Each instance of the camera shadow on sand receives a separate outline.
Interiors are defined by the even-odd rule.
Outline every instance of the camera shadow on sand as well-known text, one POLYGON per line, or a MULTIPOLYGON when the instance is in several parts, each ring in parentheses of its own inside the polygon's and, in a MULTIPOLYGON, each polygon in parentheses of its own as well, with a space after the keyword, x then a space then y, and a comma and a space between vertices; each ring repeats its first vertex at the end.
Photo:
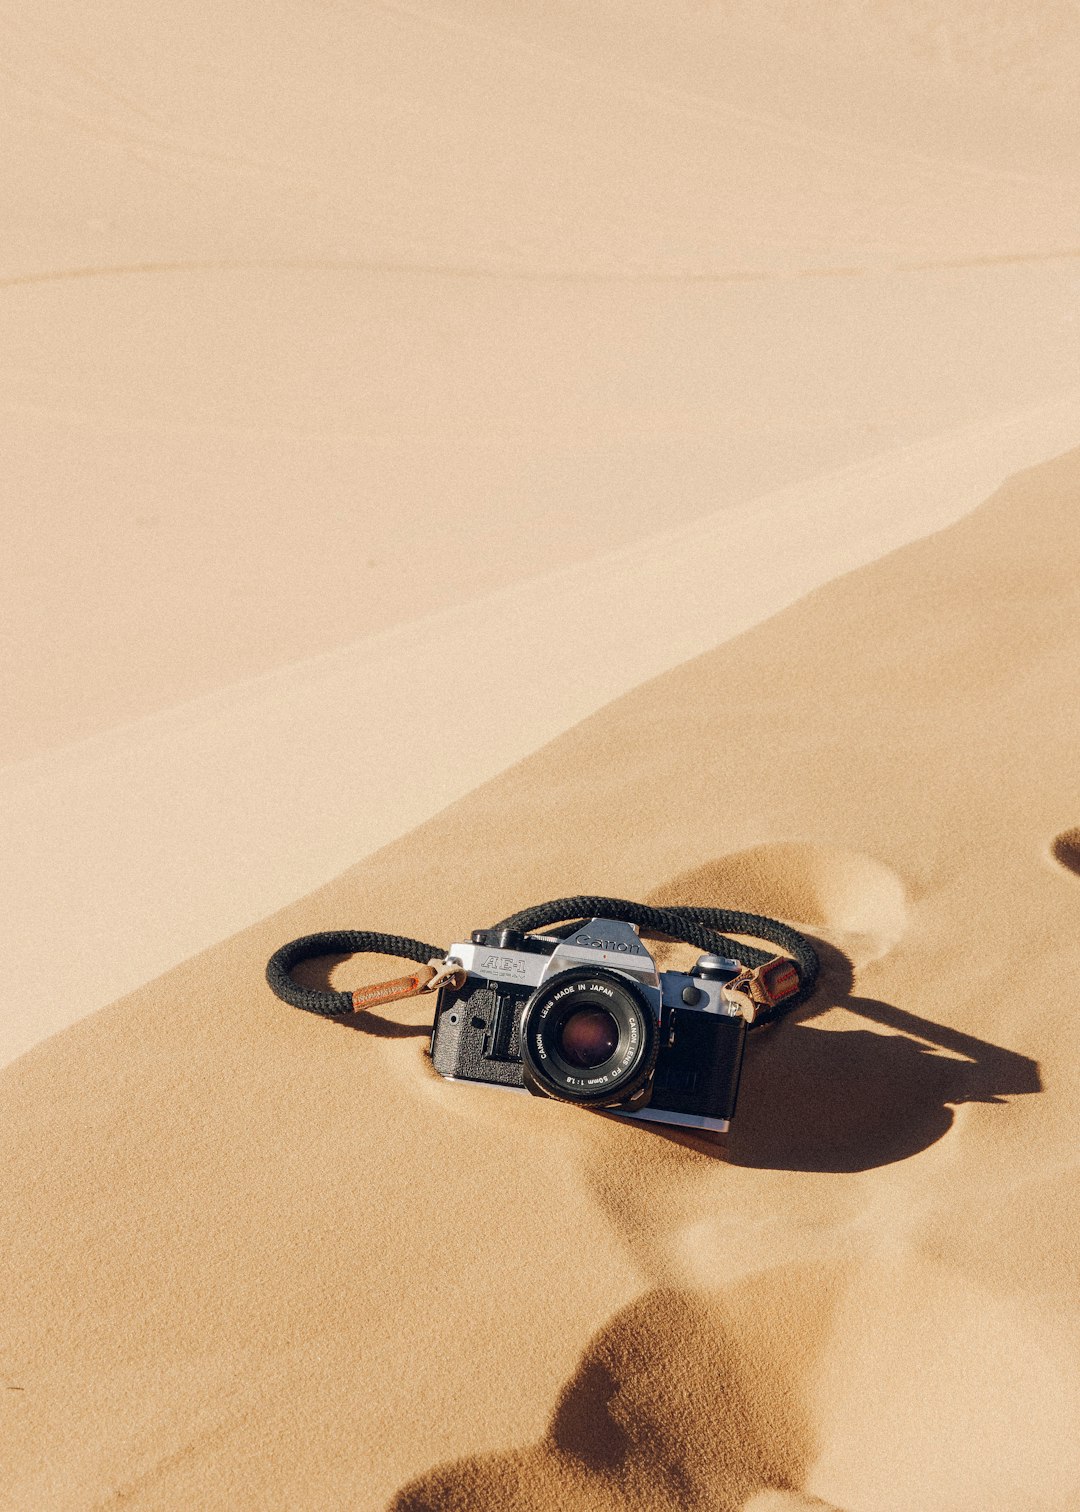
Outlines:
POLYGON ((897 1162, 923 1151, 948 1132, 960 1103, 998 1103, 1010 1096, 1042 1091, 1038 1063, 1022 1054, 944 1026, 883 1001, 851 994, 854 967, 846 955, 825 941, 813 939, 821 961, 821 975, 813 1001, 775 1025, 749 1035, 735 1118, 727 1142, 720 1144, 652 1123, 641 1126, 650 1135, 691 1146, 697 1151, 746 1167, 821 1172, 857 1172, 897 1162), (811 1022, 832 1007, 867 1020, 867 1028, 828 1028, 811 1022))
POLYGON ((852 963, 837 948, 816 940, 822 967, 820 987, 805 1015, 749 1038, 738 1108, 727 1151, 729 1162, 746 1166, 825 1172, 853 1172, 893 1163, 926 1149, 950 1129, 957 1104, 997 1103, 1012 1095, 1037 1093, 1042 1089, 1038 1064, 1022 1054, 944 1026, 883 1001, 852 995, 852 963), (866 1021, 868 1027, 827 1029, 806 1020, 836 1006, 866 1021))

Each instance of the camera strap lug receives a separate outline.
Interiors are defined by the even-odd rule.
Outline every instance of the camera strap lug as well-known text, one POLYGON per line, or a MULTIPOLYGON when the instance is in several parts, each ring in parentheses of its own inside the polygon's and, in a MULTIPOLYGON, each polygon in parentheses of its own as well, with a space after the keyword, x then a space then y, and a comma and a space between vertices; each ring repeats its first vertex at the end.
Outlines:
POLYGON ((433 970, 433 975, 422 990, 432 992, 437 991, 445 985, 456 989, 464 986, 468 974, 461 962, 453 959, 442 960, 434 959, 429 964, 429 969, 433 970))
POLYGON ((466 975, 464 968, 459 964, 436 958, 409 975, 355 989, 352 994, 353 1012, 359 1012, 389 1002, 428 992, 435 991, 445 985, 457 987, 463 985, 466 975))

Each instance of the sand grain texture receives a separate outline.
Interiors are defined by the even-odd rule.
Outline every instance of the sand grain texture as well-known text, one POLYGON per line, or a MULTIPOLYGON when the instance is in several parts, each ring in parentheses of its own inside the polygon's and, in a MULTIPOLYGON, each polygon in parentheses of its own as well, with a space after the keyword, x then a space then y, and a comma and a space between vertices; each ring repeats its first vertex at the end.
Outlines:
MULTIPOLYGON (((0 1507, 6 1512, 328 1512, 623 1512, 1075 1512, 1080 1505, 1080 1161, 1077 1156, 1080 660, 1080 114, 1080 20, 1070 4, 596 0, 515 7, 501 0, 272 0, 248 6, 0 5, 5 132, 1 314, 0 907, 0 1507), (530 903, 583 890, 776 912, 816 935, 825 968, 816 1000, 750 1045, 730 1147, 439 1080, 426 1060, 427 1006, 345 1027, 286 1009, 263 985, 265 958, 290 935, 335 926, 386 928, 444 942, 530 903)), ((375 960, 308 967, 342 986, 398 972, 375 960)))
POLYGON ((1073 80, 1080 70, 1080 28, 1068 6, 693 4, 513 5, 485 0, 187 6, 175 17, 120 0, 95 10, 44 0, 31 11, 2 3, 6 214, 0 261, 3 606, 0 612, 0 849, 17 860, 0 879, 0 953, 11 966, 0 1062, 320 884, 646 679, 719 644, 823 582, 964 515, 1013 473, 1080 444, 1076 334, 1080 220, 1073 80), (509 718, 489 719, 484 682, 526 687, 509 718))
POLYGON ((1080 453, 1023 473, 965 522, 828 586, 744 636, 627 696, 315 895, 199 957, 21 1059, 2 1079, 5 1231, 4 1452, 11 1506, 552 1507, 944 1509, 1073 1508, 1080 1497, 1076 1241, 1075 791, 1080 453), (440 940, 532 900, 582 889, 774 908, 801 921, 823 941, 825 982, 813 1004, 751 1046, 727 1159, 700 1142, 439 1080, 425 1064, 422 1008, 362 1033, 287 1010, 261 984, 264 957, 289 934, 338 923, 399 927, 440 940))

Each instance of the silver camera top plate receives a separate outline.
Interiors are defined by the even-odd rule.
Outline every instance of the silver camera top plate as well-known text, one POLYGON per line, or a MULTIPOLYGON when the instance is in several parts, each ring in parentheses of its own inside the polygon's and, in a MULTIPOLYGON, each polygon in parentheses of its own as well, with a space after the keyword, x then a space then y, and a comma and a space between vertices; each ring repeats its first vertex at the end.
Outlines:
POLYGON ((659 1011, 661 999, 674 1007, 691 1006, 698 1011, 734 1017, 741 1015, 741 1008, 727 997, 723 983, 690 973, 666 971, 660 975, 653 958, 632 925, 607 919, 593 919, 566 938, 553 940, 554 948, 550 954, 466 942, 453 944, 447 954, 448 964, 459 963, 470 975, 521 987, 536 987, 553 975, 576 968, 587 967, 615 970, 636 979, 659 1011))
POLYGON ((655 961, 640 939, 635 927, 629 924, 605 919, 594 919, 558 944, 546 960, 540 981, 560 972, 582 966, 611 969, 638 978, 643 985, 659 988, 660 982, 655 961))
POLYGON ((580 966, 603 967, 620 971, 637 978, 644 986, 659 988, 660 982, 655 963, 633 926, 610 920, 592 920, 566 939, 556 940, 551 955, 467 942, 453 944, 447 953, 447 963, 458 963, 474 976, 519 986, 536 986, 553 974, 580 966))

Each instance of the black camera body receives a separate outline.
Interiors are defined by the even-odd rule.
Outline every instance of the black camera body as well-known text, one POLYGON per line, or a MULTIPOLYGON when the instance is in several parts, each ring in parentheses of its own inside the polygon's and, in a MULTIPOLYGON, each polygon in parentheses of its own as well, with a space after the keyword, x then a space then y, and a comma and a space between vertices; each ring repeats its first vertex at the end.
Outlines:
POLYGON ((439 990, 430 1049, 434 1068, 447 1079, 485 1083, 644 1120, 725 1134, 734 1114, 747 1027, 741 1000, 724 988, 744 970, 738 961, 712 955, 701 956, 691 973, 661 972, 633 926, 599 917, 564 934, 527 934, 505 929, 475 932, 470 943, 451 945, 446 958, 460 985, 443 985, 439 990))

